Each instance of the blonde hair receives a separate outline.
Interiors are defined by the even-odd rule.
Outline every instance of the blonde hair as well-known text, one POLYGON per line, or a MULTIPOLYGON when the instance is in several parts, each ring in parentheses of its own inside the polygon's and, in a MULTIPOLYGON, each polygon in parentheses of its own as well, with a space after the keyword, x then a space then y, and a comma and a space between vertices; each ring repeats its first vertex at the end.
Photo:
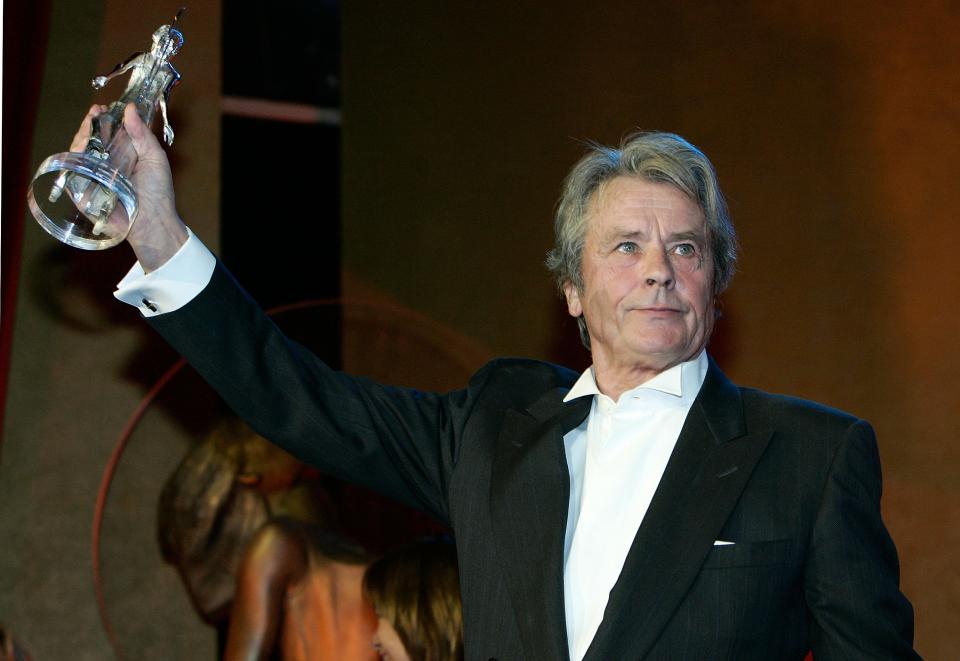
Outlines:
POLYGON ((455 548, 449 543, 434 541, 418 543, 390 554, 376 561, 367 569, 364 579, 364 591, 379 616, 385 619, 394 627, 412 661, 461 661, 463 657, 462 628, 462 610, 455 548))

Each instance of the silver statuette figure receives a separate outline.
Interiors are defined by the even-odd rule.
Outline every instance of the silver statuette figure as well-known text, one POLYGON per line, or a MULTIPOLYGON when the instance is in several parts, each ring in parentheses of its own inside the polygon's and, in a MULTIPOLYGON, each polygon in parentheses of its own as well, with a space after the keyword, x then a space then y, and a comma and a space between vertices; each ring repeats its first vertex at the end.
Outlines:
POLYGON ((28 202, 31 212, 44 229, 59 240, 74 247, 91 250, 110 248, 124 240, 137 215, 137 198, 130 177, 138 158, 123 124, 124 107, 131 102, 146 125, 150 125, 158 106, 162 116, 164 141, 171 146, 175 134, 168 120, 167 104, 170 92, 181 77, 170 62, 184 43, 183 35, 176 26, 184 9, 180 9, 171 25, 163 25, 154 32, 151 51, 133 54, 107 75, 96 77, 92 82, 94 89, 101 89, 114 78, 130 71, 129 83, 120 98, 109 105, 106 111, 93 119, 92 131, 83 153, 61 153, 48 157, 39 167, 28 192, 28 202))

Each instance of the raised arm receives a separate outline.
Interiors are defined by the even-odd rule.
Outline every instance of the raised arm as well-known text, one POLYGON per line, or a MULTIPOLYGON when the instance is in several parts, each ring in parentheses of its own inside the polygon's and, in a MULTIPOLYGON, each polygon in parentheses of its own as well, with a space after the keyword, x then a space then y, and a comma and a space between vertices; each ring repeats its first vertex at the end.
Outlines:
POLYGON ((132 55, 124 61, 118 64, 109 74, 98 76, 92 80, 92 86, 96 89, 102 89, 109 81, 136 66, 146 53, 139 52, 132 55))

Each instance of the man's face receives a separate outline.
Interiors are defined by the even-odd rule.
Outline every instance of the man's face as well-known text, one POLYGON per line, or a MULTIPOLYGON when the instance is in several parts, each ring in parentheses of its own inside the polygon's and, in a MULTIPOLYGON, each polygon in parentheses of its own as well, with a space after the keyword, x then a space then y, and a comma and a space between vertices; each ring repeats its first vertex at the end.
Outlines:
POLYGON ((565 288, 569 313, 575 317, 584 315, 589 333, 594 363, 598 368, 658 372, 695 357, 706 344, 714 323, 713 265, 704 216, 697 204, 673 186, 622 175, 609 181, 595 193, 590 203, 582 262, 583 290, 579 291, 569 282, 565 288))

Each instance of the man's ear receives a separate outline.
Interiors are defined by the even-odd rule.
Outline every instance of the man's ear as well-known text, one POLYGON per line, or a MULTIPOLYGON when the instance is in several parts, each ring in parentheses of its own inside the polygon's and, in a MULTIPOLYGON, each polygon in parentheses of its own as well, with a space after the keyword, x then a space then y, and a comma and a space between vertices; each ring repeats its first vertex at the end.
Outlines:
POLYGON ((583 315, 583 310, 578 289, 569 279, 563 286, 563 289, 567 304, 568 312, 572 317, 577 318, 583 315))

